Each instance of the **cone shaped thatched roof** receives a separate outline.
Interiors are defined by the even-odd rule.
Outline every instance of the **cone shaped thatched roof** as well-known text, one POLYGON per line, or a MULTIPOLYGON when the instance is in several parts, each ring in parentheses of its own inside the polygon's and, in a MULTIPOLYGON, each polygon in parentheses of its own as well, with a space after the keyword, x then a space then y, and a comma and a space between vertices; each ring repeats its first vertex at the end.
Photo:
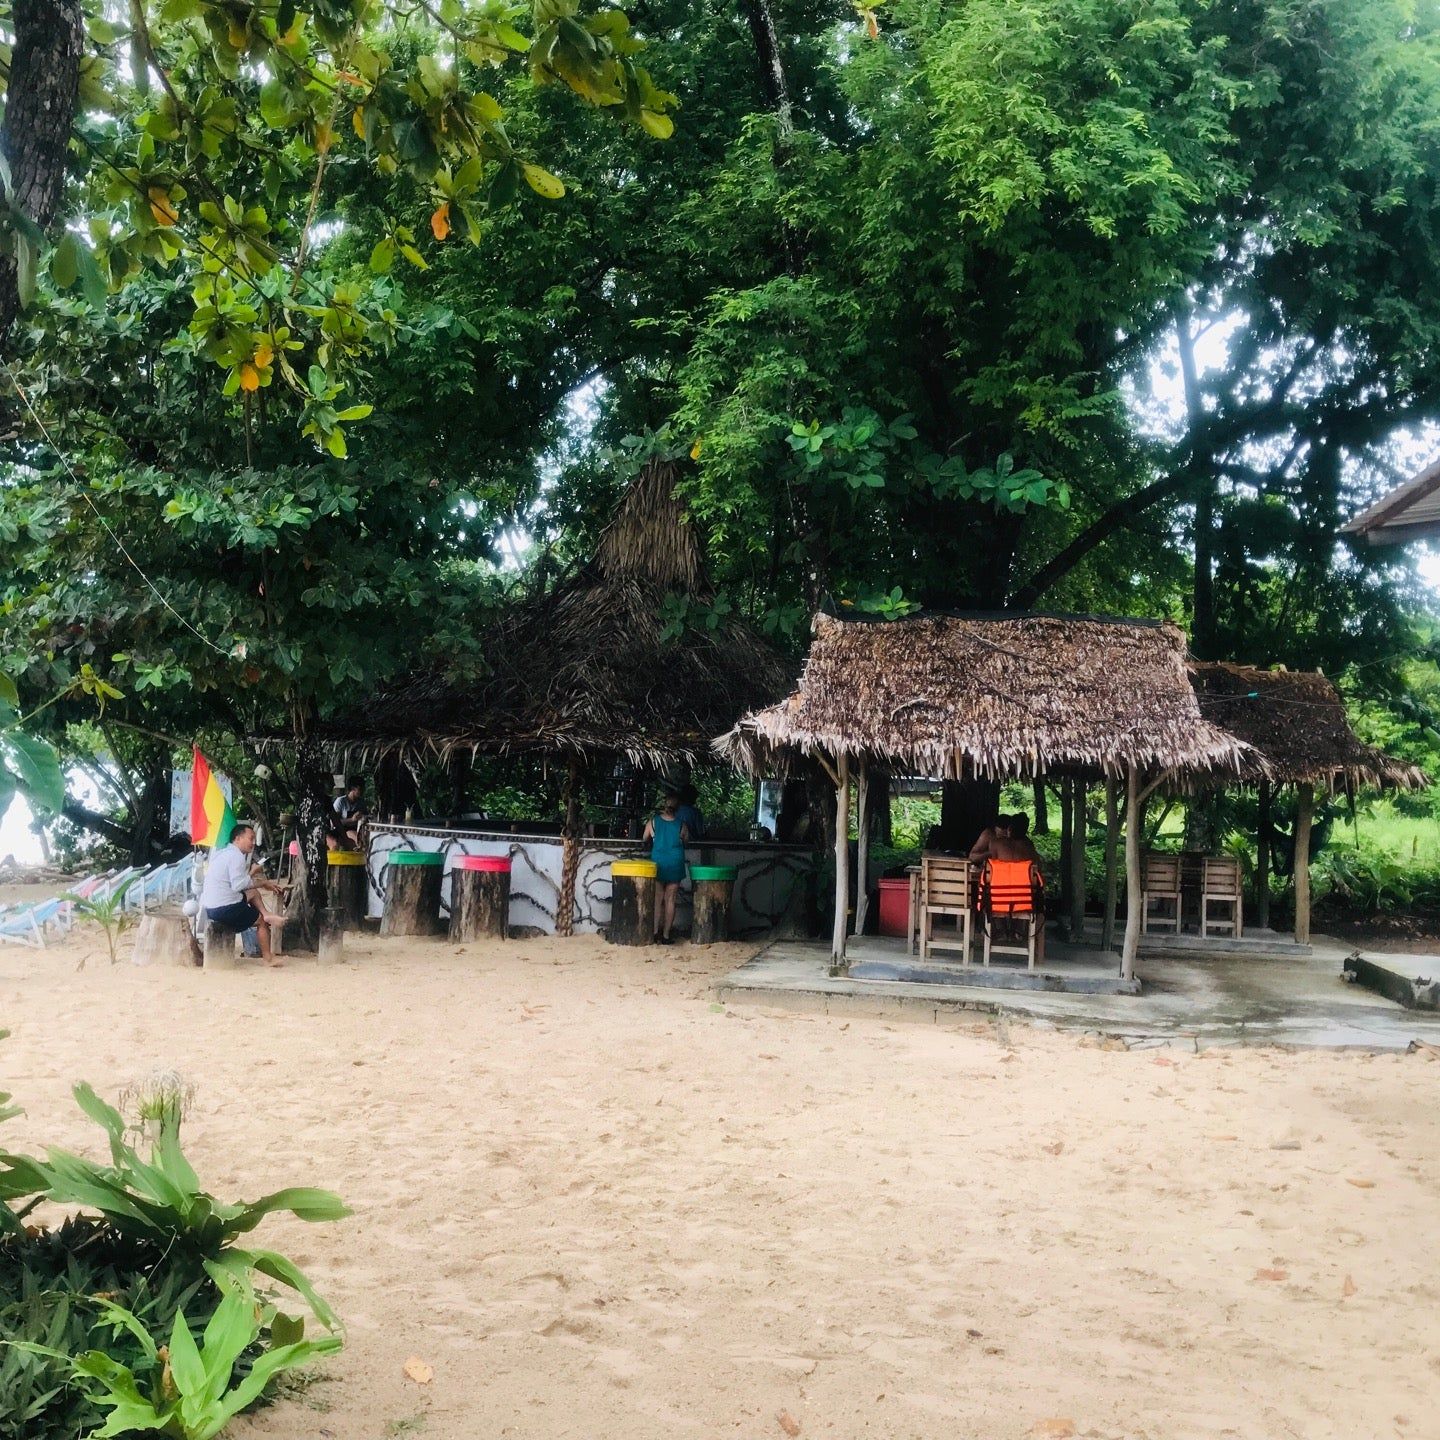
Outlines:
POLYGON ((725 618, 669 634, 664 612, 667 598, 677 595, 705 605, 715 597, 705 572, 701 542, 675 494, 675 466, 659 460, 649 462, 627 492, 588 564, 556 589, 506 611, 485 633, 484 653, 493 672, 480 682, 459 685, 439 675, 421 674, 384 687, 364 709, 320 727, 318 738, 362 764, 388 752, 444 757, 456 749, 478 753, 619 754, 638 765, 659 768, 711 758, 710 739, 748 709, 783 694, 794 673, 749 625, 725 618))
POLYGON ((1266 670, 1231 663, 1199 662, 1192 664, 1192 679, 1205 720, 1223 727, 1247 743, 1269 763, 1271 781, 1280 784, 1310 783, 1327 790, 1351 790, 1363 786, 1417 789, 1430 783, 1422 769, 1365 744, 1350 727, 1342 699, 1329 679, 1317 672, 1266 670))
POLYGON ((799 754, 865 755, 913 773, 945 777, 1017 778, 1056 772, 1120 775, 1131 767, 1188 777, 1240 774, 1249 756, 1248 748, 1202 716, 1187 675, 1185 639, 1177 627, 1165 623, 1078 616, 926 616, 887 622, 845 621, 822 613, 814 618, 812 645, 798 689, 779 704, 749 716, 716 743, 722 754, 756 774, 799 754))

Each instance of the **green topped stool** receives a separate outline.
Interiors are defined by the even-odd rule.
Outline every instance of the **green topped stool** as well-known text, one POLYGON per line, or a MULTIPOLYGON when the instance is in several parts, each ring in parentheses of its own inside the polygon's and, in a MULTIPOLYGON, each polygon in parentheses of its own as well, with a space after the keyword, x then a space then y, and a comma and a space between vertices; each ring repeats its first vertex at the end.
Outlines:
POLYGON ((395 849, 387 855, 385 894, 380 932, 382 936, 433 936, 443 932, 440 909, 445 857, 441 852, 426 852, 395 849))
POLYGON ((690 943, 699 945, 723 942, 729 938, 729 920, 735 882, 738 876, 738 867, 718 865, 692 865, 690 871, 693 887, 693 913, 690 943))

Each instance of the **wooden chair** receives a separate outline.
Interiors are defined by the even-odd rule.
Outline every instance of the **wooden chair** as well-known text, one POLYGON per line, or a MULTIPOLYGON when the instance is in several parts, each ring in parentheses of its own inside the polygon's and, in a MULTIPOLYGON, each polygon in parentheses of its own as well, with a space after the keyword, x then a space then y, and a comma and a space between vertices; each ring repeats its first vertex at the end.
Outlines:
POLYGON ((1037 866, 1031 861, 990 859, 985 862, 980 881, 980 903, 983 931, 983 965, 990 966, 992 953, 1011 953, 1025 955, 1028 969, 1034 969, 1045 918, 1042 901, 1043 881, 1037 866), (1022 925, 1024 944, 997 944, 993 941, 996 919, 1022 925))
POLYGON ((1203 863, 1200 909, 1200 934, 1203 939, 1212 929, 1226 930, 1234 939, 1243 937, 1243 908, 1241 870, 1238 860, 1232 857, 1206 857, 1203 863), (1211 919, 1209 912, 1211 904, 1230 908, 1229 919, 1211 919))
POLYGON ((962 964, 969 965, 973 922, 973 899, 970 862, 964 857, 922 854, 919 882, 919 909, 920 955, 927 959, 935 949, 961 950, 962 964), (954 937, 935 934, 935 920, 942 917, 953 918, 956 923, 954 937))
POLYGON ((1178 934, 1181 927, 1181 865, 1179 856, 1150 853, 1144 855, 1141 886, 1142 892, 1142 934, 1156 929, 1167 928, 1178 934), (1152 913, 1151 904, 1174 908, 1156 913, 1152 913))

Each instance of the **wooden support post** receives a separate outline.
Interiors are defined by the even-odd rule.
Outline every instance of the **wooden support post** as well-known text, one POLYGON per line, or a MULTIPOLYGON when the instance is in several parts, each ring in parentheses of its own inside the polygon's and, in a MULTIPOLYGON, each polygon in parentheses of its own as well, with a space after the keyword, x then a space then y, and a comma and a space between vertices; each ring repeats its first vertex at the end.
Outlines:
POLYGON ((1270 885, 1273 799, 1270 781, 1262 780, 1259 785, 1258 794, 1256 891, 1256 922, 1259 928, 1268 928, 1270 923, 1270 885))
POLYGON ((202 952, 193 934, 189 918, 173 908, 165 908, 146 915, 140 921, 135 938, 132 958, 135 965, 147 965, 193 967, 202 963, 202 952))
POLYGON ((1140 776, 1133 764, 1126 774, 1125 854, 1127 915, 1122 950, 1121 977, 1126 980, 1133 980, 1140 937, 1143 898, 1141 887, 1141 852, 1143 812, 1140 800, 1140 776))
POLYGON ((868 912, 869 858, 869 828, 870 824, 869 789, 869 775, 867 761, 862 757, 859 762, 856 786, 857 812, 856 912, 855 934, 864 935, 868 912))
POLYGON ((440 863, 430 864, 397 863, 393 857, 387 866, 386 892, 380 934, 385 937, 433 936, 441 933, 440 904, 444 870, 440 863))
POLYGON ((1083 780, 1075 779, 1071 787, 1071 799, 1070 910, 1070 934, 1072 943, 1083 943, 1086 894, 1086 810, 1087 788, 1083 780))
POLYGON ((1118 833, 1118 783, 1114 776, 1107 776, 1105 786, 1105 873, 1102 930, 1102 948, 1107 952, 1113 949, 1115 939, 1118 877, 1117 869, 1118 833))
POLYGON ((1059 789, 1061 824, 1060 855, 1060 916, 1062 925, 1068 924, 1072 903, 1073 865, 1072 857, 1073 809, 1071 801, 1072 781, 1068 779, 1061 779, 1059 789))
POLYGON ((580 814, 579 791, 580 766, 578 758, 570 758, 564 794, 566 812, 562 853, 562 869, 556 911, 556 936, 568 937, 574 934, 575 895, 580 855, 580 814))
POLYGON ((465 942, 487 939, 504 940, 508 938, 508 917, 511 877, 508 860, 503 869, 454 868, 451 873, 451 897, 449 935, 452 941, 465 942))
POLYGON ((1297 788, 1297 813, 1294 827, 1295 941, 1300 944, 1309 944, 1311 926, 1310 845, 1314 804, 1314 786, 1310 783, 1302 783, 1297 788))
POLYGON ((841 753, 838 758, 836 777, 835 840, 835 909, 832 937, 832 966, 838 967, 844 965, 848 927, 849 871, 848 831, 849 827, 849 763, 847 754, 841 753))

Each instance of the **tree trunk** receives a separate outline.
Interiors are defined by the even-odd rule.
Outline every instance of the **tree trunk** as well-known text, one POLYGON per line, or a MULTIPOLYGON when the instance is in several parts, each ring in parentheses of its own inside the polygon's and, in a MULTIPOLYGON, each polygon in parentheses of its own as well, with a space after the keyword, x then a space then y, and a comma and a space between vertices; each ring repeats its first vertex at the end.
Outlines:
POLYGON ((1000 786, 998 781, 974 779, 961 781, 945 781, 943 786, 940 845, 944 850, 967 854, 983 830, 994 823, 998 813, 1000 786))
POLYGON ((729 880, 699 880, 694 883, 691 944, 711 944, 728 940, 729 920, 734 882, 729 880))
POLYGON ((407 810, 412 808, 417 797, 414 778, 398 753, 389 753, 378 762, 375 773, 376 813, 380 818, 394 823, 402 820, 407 810))
POLYGON ((869 828, 870 824, 869 801, 869 777, 866 763, 863 757, 859 762, 856 784, 857 810, 856 890, 855 931, 857 935, 864 935, 868 915, 869 895, 869 828))
POLYGON ((444 868, 440 865, 387 865, 386 890, 380 934, 386 937, 434 936, 443 932, 440 910, 444 868))
POLYGON ((781 147, 789 146, 794 130, 793 111, 780 53, 778 37, 768 0, 741 0, 741 7, 749 27, 757 58, 762 93, 767 107, 776 115, 778 140, 781 147))
POLYGON ((286 915, 294 922, 298 944, 313 951, 318 945, 319 913, 327 901, 328 843, 332 811, 330 774, 314 741, 302 738, 297 741, 297 837, 300 854, 294 872, 296 881, 286 915))
MULTIPOLYGON (((79 0, 14 0, 10 16, 14 43, 10 59, 4 125, 0 132, 0 145, 10 169, 9 204, 43 230, 49 227, 55 216, 65 176, 70 133, 77 106, 79 70, 84 40, 83 10, 79 0)), ((22 304, 15 256, 0 257, 0 353, 22 304)))
POLYGON ((575 895, 581 844, 581 813, 580 796, 581 772, 579 759, 573 758, 569 761, 563 799, 565 808, 562 854, 562 873, 557 899, 556 922, 556 936, 567 937, 574 935, 575 895))
POLYGON ((473 755, 469 752, 462 751, 457 747, 449 757, 446 768, 450 791, 449 804, 449 814, 453 817, 459 817, 467 808, 467 796, 469 781, 473 764, 473 755))
POLYGON ((1102 948, 1107 951, 1113 949, 1115 934, 1117 897, 1118 783, 1114 777, 1107 777, 1105 788, 1106 820, 1105 847, 1105 885, 1102 930, 1102 948))
MULTIPOLYGON (((330 906, 340 914, 342 926, 350 930, 361 930, 368 911, 369 881, 367 868, 364 864, 329 866, 327 880, 330 892, 330 906)), ((337 852, 345 855, 352 852, 337 852)))
POLYGON ((1313 814, 1314 786, 1308 783, 1297 786, 1297 811, 1294 830, 1295 941, 1300 944, 1309 944, 1311 928, 1310 847, 1313 814))
POLYGON ((1270 883, 1272 835, 1272 795, 1270 781, 1260 781, 1258 797, 1256 892, 1256 923, 1258 928, 1267 929, 1270 923, 1270 883))
POLYGON ((201 963, 202 952, 194 937, 189 919, 172 908, 142 916, 137 929, 132 956, 133 964, 144 965, 193 967, 201 963))
POLYGON ((1059 868, 1060 883, 1059 910, 1061 917, 1069 917, 1072 912, 1073 874, 1072 852, 1073 848, 1073 825, 1072 780, 1062 779, 1059 790, 1061 825, 1059 868))
POLYGON ((1037 776, 1032 783, 1032 793, 1034 814, 1033 835, 1048 835, 1050 832, 1047 787, 1042 777, 1037 776))
POLYGON ((343 957, 343 944, 345 925, 345 917, 338 906, 327 906, 320 914, 318 926, 317 958, 321 964, 341 963, 343 957))
POLYGON ((614 875, 612 879, 611 916, 605 938, 612 944, 636 947, 651 945, 655 932, 655 915, 656 879, 652 876, 614 875))
POLYGON ((1121 976, 1127 980, 1133 979, 1140 938, 1143 898, 1141 888, 1141 834, 1143 822, 1143 807, 1140 801, 1140 778, 1133 766, 1126 775, 1125 853, 1127 917, 1122 949, 1121 976))
POLYGON ((155 854, 154 834, 157 819, 163 807, 168 806, 170 791, 170 774, 168 768, 161 770, 152 770, 147 777, 135 812, 129 857, 129 864, 149 866, 155 854))
POLYGON ((1084 918, 1086 898, 1087 862, 1086 844, 1087 834, 1086 807, 1087 790, 1083 781, 1078 779, 1072 782, 1071 859, 1070 888, 1071 892, 1070 931, 1072 942, 1081 943, 1084 938, 1084 918))
POLYGON ((872 774, 871 785, 872 838, 877 843, 887 847, 893 846, 893 807, 892 778, 889 771, 877 768, 872 774))
POLYGON ((482 940, 505 940, 508 936, 508 914, 511 879, 510 871, 490 871, 456 868, 451 873, 450 939, 459 942, 482 940))
POLYGON ((849 818, 849 772, 848 757, 842 753, 837 759, 834 841, 835 875, 835 907, 832 926, 832 968, 838 968, 844 964, 849 917, 849 851, 848 840, 849 818))

